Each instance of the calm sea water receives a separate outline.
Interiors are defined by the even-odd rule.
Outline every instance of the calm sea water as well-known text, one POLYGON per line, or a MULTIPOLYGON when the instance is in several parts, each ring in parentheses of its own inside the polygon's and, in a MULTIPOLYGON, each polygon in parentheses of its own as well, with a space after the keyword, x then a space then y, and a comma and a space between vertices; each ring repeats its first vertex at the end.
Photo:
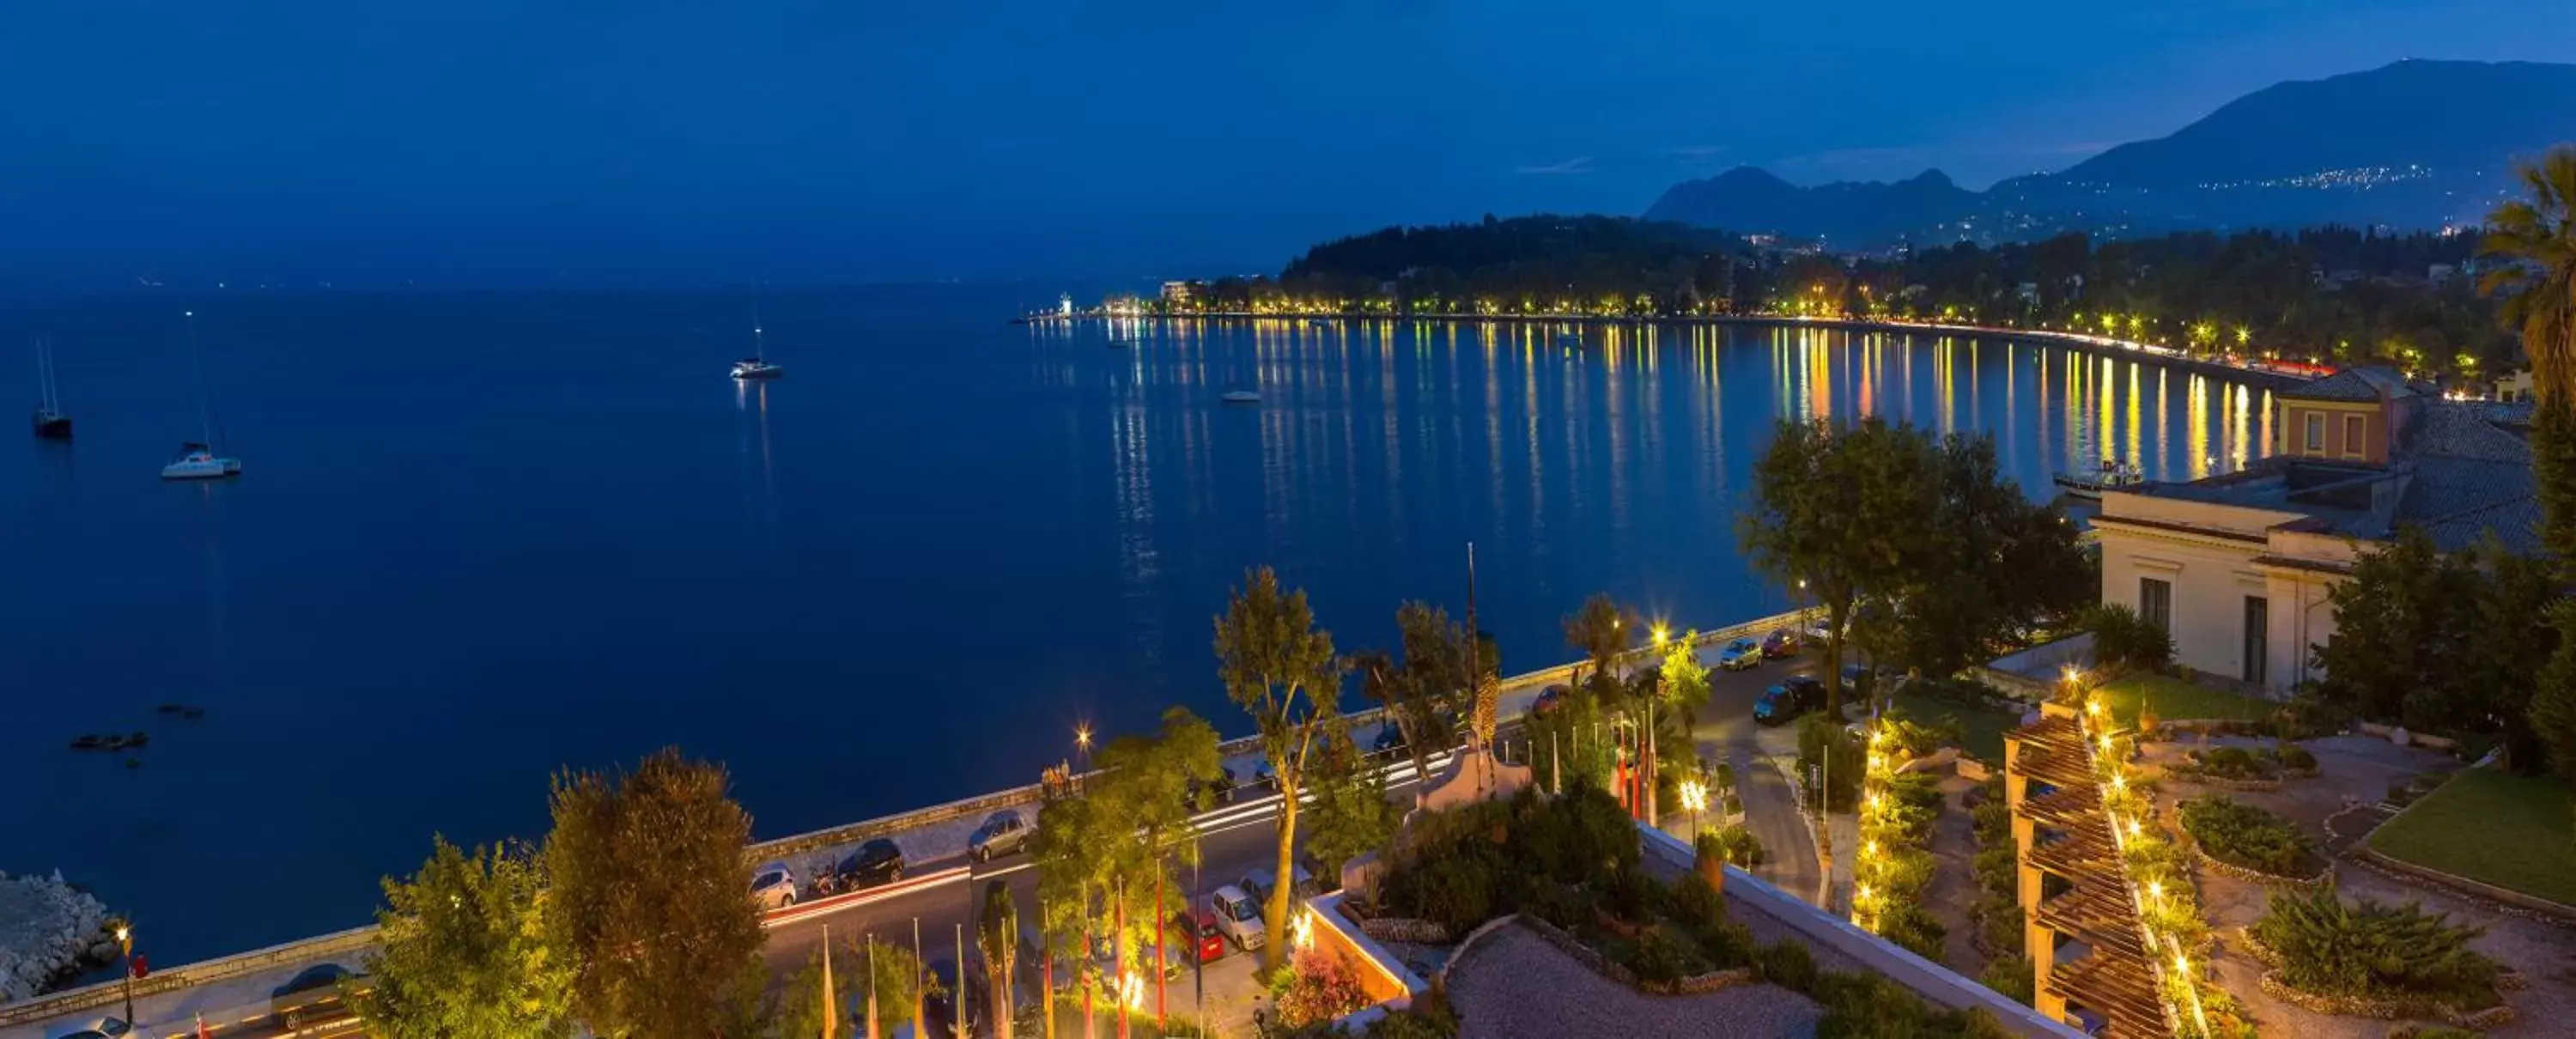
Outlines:
MULTIPOLYGON (((1246 565, 1276 564, 1348 649, 1389 642, 1399 600, 1463 605, 1463 544, 1477 542, 1482 613, 1515 670, 1563 657, 1558 619, 1599 589, 1684 625, 1713 625, 1784 607, 1737 559, 1733 522, 1747 470, 1779 417, 1879 415, 1996 435, 2005 469, 2043 497, 2051 470, 2116 453, 2164 476, 2235 464, 2269 440, 2262 394, 2187 374, 1997 340, 1862 335, 1792 328, 1590 330, 1593 350, 1567 351, 1547 329, 1399 324, 1133 325, 1134 350, 1107 350, 1104 327, 1010 327, 1023 290, 943 287, 769 293, 761 302, 779 382, 740 388, 724 372, 746 350, 749 303, 740 293, 308 295, 98 299, 0 312, 0 357, 51 335, 79 441, 0 447, 1 587, 0 870, 63 870, 136 918, 147 951, 166 964, 366 922, 379 876, 416 867, 435 832, 465 843, 542 833, 548 774, 563 766, 612 767, 668 743, 728 763, 761 836, 782 835, 1017 784, 1070 753, 1074 725, 1139 730, 1174 702, 1243 732, 1214 675, 1210 619, 1246 565), (198 423, 180 311, 194 307, 221 427, 247 473, 225 485, 163 485, 156 469, 198 423), (139 768, 64 746, 75 733, 151 731, 139 768), (1260 407, 1223 406, 1221 391, 1257 383, 1260 407), (163 701, 205 706, 196 723, 155 715, 163 701)), ((0 367, 0 399, 33 400, 34 363, 0 367)))

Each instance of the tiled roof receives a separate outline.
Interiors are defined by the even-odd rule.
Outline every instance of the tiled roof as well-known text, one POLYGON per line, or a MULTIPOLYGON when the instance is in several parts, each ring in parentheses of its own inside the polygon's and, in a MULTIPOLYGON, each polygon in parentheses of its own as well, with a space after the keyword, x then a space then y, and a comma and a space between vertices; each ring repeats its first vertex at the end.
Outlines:
POLYGON ((2531 449, 2525 439, 2494 424, 2481 403, 2426 401, 2409 426, 2406 449, 2412 473, 2393 517, 2396 524, 2422 527, 2445 552, 2470 548, 2491 531, 2507 549, 2528 555, 2540 551, 2539 516, 2531 449))
POLYGON ((2322 379, 2275 393, 2276 397, 2283 399, 2342 401, 2377 401, 2385 390, 2390 396, 2405 396, 2411 392, 2397 373, 2383 368, 2361 367, 2345 369, 2322 379))

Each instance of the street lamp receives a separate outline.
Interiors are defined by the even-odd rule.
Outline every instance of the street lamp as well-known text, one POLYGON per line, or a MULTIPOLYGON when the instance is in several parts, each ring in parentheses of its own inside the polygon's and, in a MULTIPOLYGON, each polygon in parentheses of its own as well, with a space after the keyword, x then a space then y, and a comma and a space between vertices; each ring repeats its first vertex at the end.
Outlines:
POLYGON ((1679 792, 1685 808, 1691 812, 1693 824, 1692 839, 1695 847, 1700 832, 1701 816, 1707 806, 1708 787, 1697 779, 1683 781, 1679 786, 1679 792))
POLYGON ((1092 733, 1087 724, 1078 724, 1075 730, 1077 749, 1077 757, 1081 772, 1088 772, 1088 755, 1092 740, 1092 733))
POLYGON ((119 946, 124 963, 123 995, 125 1023, 130 1027, 135 1019, 133 1004, 133 983, 134 977, 132 935, 130 925, 122 920, 117 920, 114 927, 114 936, 119 946))

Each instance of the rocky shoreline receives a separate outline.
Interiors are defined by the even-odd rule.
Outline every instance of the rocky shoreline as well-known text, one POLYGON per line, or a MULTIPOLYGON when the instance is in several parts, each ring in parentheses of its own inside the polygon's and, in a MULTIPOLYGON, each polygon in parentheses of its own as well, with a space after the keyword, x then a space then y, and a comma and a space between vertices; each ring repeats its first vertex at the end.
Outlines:
POLYGON ((0 872, 0 1005, 45 993, 64 980, 113 961, 118 952, 106 907, 96 898, 69 883, 57 871, 50 876, 13 876, 0 872))

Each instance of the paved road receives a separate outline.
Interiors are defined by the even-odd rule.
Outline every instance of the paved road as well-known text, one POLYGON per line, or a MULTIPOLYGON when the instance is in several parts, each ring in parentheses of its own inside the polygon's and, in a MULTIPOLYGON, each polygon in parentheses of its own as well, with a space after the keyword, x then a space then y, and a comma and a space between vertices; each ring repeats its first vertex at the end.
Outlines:
POLYGON ((1789 893, 1813 901, 1820 881, 1814 844, 1806 824, 1800 820, 1792 786, 1761 756, 1770 753, 1795 754, 1795 734, 1792 726, 1766 727, 1752 720, 1752 705, 1764 689, 1793 674, 1815 674, 1819 663, 1812 654, 1788 660, 1770 662, 1742 672, 1712 671, 1710 704, 1698 713, 1693 735, 1704 758, 1731 764, 1746 811, 1746 825, 1769 853, 1765 863, 1751 872, 1789 893))

